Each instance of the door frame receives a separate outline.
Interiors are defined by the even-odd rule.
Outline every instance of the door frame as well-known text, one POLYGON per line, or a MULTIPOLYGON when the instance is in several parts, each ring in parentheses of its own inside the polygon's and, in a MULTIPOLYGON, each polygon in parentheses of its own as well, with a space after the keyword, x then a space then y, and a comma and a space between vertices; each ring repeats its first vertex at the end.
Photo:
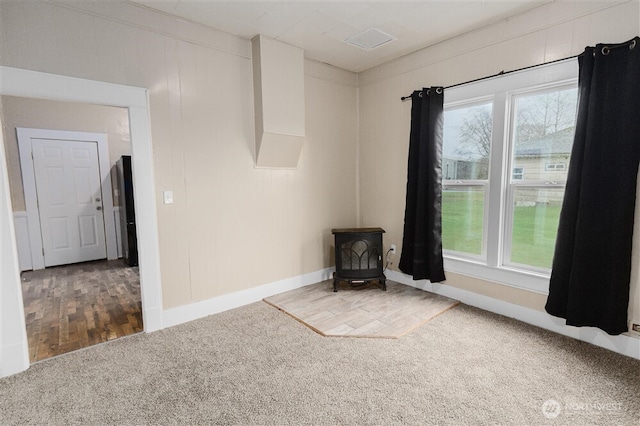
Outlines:
POLYGON ((41 219, 38 205, 34 162, 32 152, 32 139, 44 139, 67 140, 92 143, 97 142, 103 206, 107 259, 112 260, 117 259, 117 244, 109 156, 107 135, 102 133, 67 131, 27 128, 16 128, 18 143, 29 234, 32 266, 34 270, 45 268, 45 258, 43 249, 41 227, 41 219))
MULTIPOLYGON (((8 67, 0 66, 0 95, 79 102, 128 108, 129 115, 136 210, 143 322, 145 333, 163 329, 163 312, 156 196, 154 177, 148 90, 146 89, 8 67)), ((3 238, 0 246, 3 265, 0 272, 0 377, 8 376, 27 369, 29 364, 26 330, 11 200, 8 189, 7 166, 3 148, 0 154, 0 182, 2 189, 0 196, 0 233, 11 238, 3 238)), ((5 146, 0 125, 0 143, 5 146)))

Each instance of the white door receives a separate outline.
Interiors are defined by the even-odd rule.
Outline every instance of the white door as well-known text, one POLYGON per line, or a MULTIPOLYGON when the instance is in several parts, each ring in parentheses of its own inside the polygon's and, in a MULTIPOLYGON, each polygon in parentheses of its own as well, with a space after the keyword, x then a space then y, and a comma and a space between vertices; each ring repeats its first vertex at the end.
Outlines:
POLYGON ((65 140, 32 139, 32 147, 37 196, 44 253, 45 267, 107 258, 106 248, 101 185, 97 142, 65 140))

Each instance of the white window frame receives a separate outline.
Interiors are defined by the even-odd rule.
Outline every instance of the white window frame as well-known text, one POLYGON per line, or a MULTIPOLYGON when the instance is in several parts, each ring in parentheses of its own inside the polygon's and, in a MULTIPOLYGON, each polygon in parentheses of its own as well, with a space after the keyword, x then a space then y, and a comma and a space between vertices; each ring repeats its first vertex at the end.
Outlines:
MULTIPOLYGON (((524 180, 524 167, 523 170, 523 175, 521 179, 516 179, 512 176, 510 180, 507 184, 507 197, 504 210, 504 232, 502 262, 504 266, 525 271, 529 271, 548 276, 550 273, 550 269, 538 267, 531 265, 520 264, 512 261, 511 256, 513 236, 513 222, 515 211, 515 194, 518 189, 525 188, 547 189, 552 188, 564 189, 567 181, 524 180)), ((515 101, 516 97, 524 95, 533 95, 553 92, 563 90, 572 89, 577 87, 577 79, 570 79, 570 80, 547 84, 540 85, 522 90, 511 91, 508 98, 509 108, 508 126, 505 130, 504 143, 508 144, 508 162, 507 166, 514 170, 514 154, 513 156, 514 145, 513 141, 515 122, 515 101)))
MULTIPOLYGON (((442 185, 444 187, 458 186, 463 187, 484 187, 483 216, 483 233, 481 245, 481 254, 477 255, 465 252, 443 249, 443 253, 447 256, 453 258, 466 259, 477 262, 481 262, 486 261, 487 246, 489 203, 489 191, 490 193, 489 179, 485 180, 443 180, 442 185)), ((444 104, 444 111, 448 110, 459 109, 482 105, 490 103, 492 107, 492 115, 493 117, 494 100, 494 96, 483 96, 456 102, 449 102, 444 104)), ((490 156, 488 168, 491 170, 491 156, 490 156)))
POLYGON ((477 258, 444 251, 444 264, 447 271, 525 289, 543 294, 548 294, 549 272, 540 270, 524 269, 515 265, 504 264, 504 244, 506 232, 506 208, 510 199, 511 168, 509 132, 511 101, 513 93, 523 93, 527 91, 538 91, 545 87, 561 86, 577 83, 578 63, 574 58, 472 83, 466 84, 445 90, 445 108, 457 105, 467 104, 484 99, 493 98, 493 129, 488 181, 485 196, 489 200, 485 204, 485 224, 486 245, 483 250, 484 256, 477 258))

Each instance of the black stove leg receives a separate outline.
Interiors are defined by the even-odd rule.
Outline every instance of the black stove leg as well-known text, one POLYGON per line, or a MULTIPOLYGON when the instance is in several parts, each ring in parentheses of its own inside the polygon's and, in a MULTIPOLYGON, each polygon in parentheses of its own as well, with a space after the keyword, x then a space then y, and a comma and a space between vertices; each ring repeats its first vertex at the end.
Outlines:
POLYGON ((382 286, 382 290, 385 291, 387 290, 386 283, 386 279, 381 279, 380 282, 382 286))

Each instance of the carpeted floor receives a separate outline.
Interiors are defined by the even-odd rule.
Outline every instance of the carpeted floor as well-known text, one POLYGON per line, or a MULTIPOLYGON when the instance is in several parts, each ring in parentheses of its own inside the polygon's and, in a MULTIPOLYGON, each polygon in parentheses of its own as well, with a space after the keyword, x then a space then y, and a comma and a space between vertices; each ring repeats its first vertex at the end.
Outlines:
POLYGON ((139 334, 38 363, 23 373, 0 380, 0 425, 47 424, 62 425, 143 424, 342 425, 360 424, 381 425, 480 424, 525 425, 566 424, 639 425, 640 417, 640 361, 460 304, 399 339, 339 339, 323 337, 267 304, 261 302, 150 334, 139 334))

